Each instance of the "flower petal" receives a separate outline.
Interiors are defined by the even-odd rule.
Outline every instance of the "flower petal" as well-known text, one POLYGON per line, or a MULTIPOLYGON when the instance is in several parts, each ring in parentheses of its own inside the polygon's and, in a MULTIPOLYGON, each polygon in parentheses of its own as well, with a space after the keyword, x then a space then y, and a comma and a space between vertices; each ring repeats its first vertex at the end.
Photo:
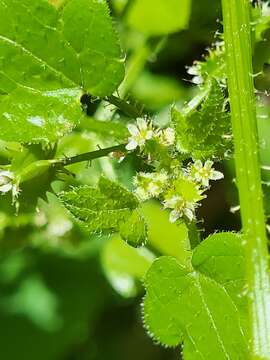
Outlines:
POLYGON ((210 170, 211 170, 211 169, 213 165, 213 161, 209 160, 208 159, 205 163, 204 167, 206 168, 204 169, 210 170))
POLYGON ((193 163, 195 164, 193 165, 196 170, 201 170, 203 166, 201 160, 197 160, 193 163))
POLYGON ((139 130, 136 125, 132 124, 128 124, 127 126, 128 130, 129 131, 131 135, 136 136, 140 135, 139 134, 139 130))
POLYGON ((147 123, 145 119, 143 118, 138 118, 137 121, 137 123, 139 130, 146 130, 147 128, 147 123))
POLYGON ((134 150, 136 149, 138 145, 137 141, 136 141, 132 138, 130 138, 128 144, 126 145, 126 149, 130 151, 134 150))
POLYGON ((211 180, 219 180, 224 178, 224 174, 218 171, 213 171, 210 177, 211 180))
POLYGON ((179 211, 175 210, 171 211, 170 215, 169 220, 171 223, 175 223, 181 216, 181 213, 179 211))
POLYGON ((209 179, 207 178, 203 178, 202 176, 201 181, 201 182, 204 187, 208 187, 209 185, 209 179))
POLYGON ((184 213, 189 220, 192 221, 194 218, 194 214, 192 210, 188 208, 187 207, 184 211, 184 213))
POLYGON ((14 174, 11 172, 7 170, 0 170, 0 177, 7 177, 11 179, 14 179, 14 174))
POLYGON ((0 186, 0 192, 5 193, 9 192, 12 188, 13 187, 11 183, 10 183, 0 186))

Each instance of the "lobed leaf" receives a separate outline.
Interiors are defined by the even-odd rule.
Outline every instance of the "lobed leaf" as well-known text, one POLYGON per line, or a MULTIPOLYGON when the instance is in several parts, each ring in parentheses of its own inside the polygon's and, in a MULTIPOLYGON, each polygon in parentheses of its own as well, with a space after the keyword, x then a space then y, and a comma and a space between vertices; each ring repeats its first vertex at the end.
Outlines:
POLYGON ((192 257, 192 269, 188 268, 180 263, 178 259, 168 256, 157 259, 153 264, 147 274, 145 279, 146 295, 143 308, 145 325, 152 337, 166 346, 175 346, 184 342, 184 358, 193 360, 198 358, 217 359, 245 359, 247 355, 247 345, 245 337, 247 329, 247 298, 244 294, 245 278, 245 270, 244 249, 241 236, 235 233, 218 233, 210 236, 195 248, 192 257))
POLYGON ((103 97, 112 93, 123 79, 124 67, 117 37, 110 18, 107 4, 105 0, 73 0, 65 1, 58 9, 46 0, 35 1, 27 0, 2 0, 0 4, 1 21, 0 26, 0 95, 0 135, 4 140, 27 142, 54 141, 67 133, 78 124, 81 114, 80 96, 84 92, 88 92, 95 96, 103 97))
POLYGON ((144 320, 148 330, 156 340, 168 346, 176 346, 184 341, 184 359, 189 360, 200 359, 204 358, 209 360, 222 359, 246 359, 248 354, 247 343, 241 325, 239 312, 224 287, 213 280, 196 271, 190 272, 182 266, 172 257, 161 257, 154 262, 147 274, 145 279, 146 293, 144 304, 144 320))
POLYGON ((133 246, 140 246, 147 240, 147 231, 144 219, 138 211, 139 203, 136 197, 130 192, 118 184, 111 181, 101 176, 97 187, 85 186, 77 187, 70 191, 63 192, 58 196, 66 207, 80 223, 84 225, 89 232, 94 233, 104 233, 119 232, 123 239, 133 246))

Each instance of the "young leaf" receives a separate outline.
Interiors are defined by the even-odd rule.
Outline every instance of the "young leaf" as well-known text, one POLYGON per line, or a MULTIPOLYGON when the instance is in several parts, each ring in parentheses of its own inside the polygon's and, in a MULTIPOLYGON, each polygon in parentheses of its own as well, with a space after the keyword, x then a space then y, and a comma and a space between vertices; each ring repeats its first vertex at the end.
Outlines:
POLYGON ((70 0, 66 2, 58 9, 45 0, 36 1, 24 0, 2 0, 0 4, 1 21, 0 26, 0 94, 0 131, 1 137, 7 141, 35 142, 46 141, 53 141, 61 137, 77 125, 80 117, 80 97, 83 91, 101 97, 111 94, 119 84, 123 77, 124 67, 117 38, 110 18, 107 4, 105 0, 70 0))
POLYGON ((192 67, 187 70, 190 75, 194 75, 192 82, 195 84, 202 84, 210 80, 210 79, 214 79, 220 83, 226 85, 226 74, 225 70, 226 70, 224 45, 223 42, 217 42, 208 50, 208 54, 204 57, 203 61, 195 61, 192 67))
POLYGON ((64 192, 59 195, 60 199, 66 207, 80 223, 84 225, 90 233, 102 233, 119 232, 123 239, 133 246, 141 246, 146 240, 147 234, 145 221, 138 211, 139 203, 136 197, 130 192, 119 185, 101 176, 97 187, 84 186, 75 188, 70 191, 64 192))
POLYGON ((168 1, 160 0, 135 0, 131 6, 128 15, 128 21, 129 25, 139 31, 152 36, 169 34, 187 28, 188 26, 191 9, 191 0, 166 0, 168 1))
POLYGON ((196 159, 219 158, 224 158, 232 147, 231 138, 230 116, 224 109, 225 100, 222 88, 215 79, 206 84, 206 88, 204 88, 202 93, 194 100, 180 113, 174 106, 172 110, 172 120, 175 126, 178 147, 180 151, 196 159))
POLYGON ((238 310, 224 288, 213 280, 195 271, 190 272, 180 265, 177 260, 172 257, 162 257, 155 261, 146 275, 145 284, 147 292, 144 303, 144 318, 147 329, 156 340, 168 346, 176 346, 184 341, 184 360, 205 359, 211 360, 222 359, 246 359, 248 355, 247 344, 240 323, 240 318, 238 310))

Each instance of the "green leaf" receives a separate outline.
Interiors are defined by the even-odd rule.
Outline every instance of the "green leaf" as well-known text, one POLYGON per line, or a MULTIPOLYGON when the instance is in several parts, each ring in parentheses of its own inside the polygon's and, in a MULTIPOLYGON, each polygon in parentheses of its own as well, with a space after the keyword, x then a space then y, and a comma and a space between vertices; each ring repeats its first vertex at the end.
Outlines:
POLYGON ((117 87, 123 78, 124 68, 117 37, 112 25, 106 0, 68 0, 58 9, 45 0, 36 1, 24 0, 3 0, 0 4, 1 21, 0 26, 0 93, 4 94, 0 98, 0 136, 5 140, 27 142, 54 141, 70 131, 78 124, 81 116, 80 97, 84 91, 102 97, 111 94, 117 87))
POLYGON ((207 83, 203 91, 185 107, 180 113, 174 106, 172 110, 172 120, 174 124, 176 132, 178 149, 183 153, 196 159, 219 158, 223 158, 227 156, 232 147, 231 134, 230 116, 225 110, 225 99, 222 88, 216 80, 212 80, 211 82, 207 83))
POLYGON ((166 0, 168 1, 160 0, 135 0, 131 6, 128 15, 128 24, 135 29, 148 35, 164 35, 179 31, 188 27, 189 20, 191 9, 191 0, 166 0))
POLYGON ((63 89, 59 91, 38 92, 31 90, 18 88, 9 96, 2 96, 2 102, 0 96, 0 111, 1 115, 0 122, 0 137, 6 141, 17 141, 23 143, 38 143, 43 141, 54 142, 70 132, 79 122, 83 115, 79 103, 80 91, 73 89, 63 89))
POLYGON ((169 222, 169 218, 168 214, 166 210, 161 211, 161 207, 159 203, 153 201, 149 201, 142 204, 142 213, 144 217, 147 224, 148 230, 148 239, 149 245, 159 253, 163 255, 169 255, 173 256, 178 259, 181 264, 188 266, 190 263, 191 254, 187 228, 184 223, 178 224, 173 223, 169 222))
POLYGON ((155 261, 146 275, 145 284, 147 292, 144 303, 144 316, 145 324, 150 334, 158 341, 167 346, 176 346, 184 341, 184 360, 205 359, 211 360, 244 359, 248 357, 247 344, 241 326, 239 313, 232 300, 224 288, 213 280, 195 271, 191 272, 179 264, 177 260, 171 257, 161 257, 155 261))
POLYGON ((82 123, 81 121, 80 127, 85 130, 87 130, 96 134, 107 140, 107 138, 111 142, 112 140, 116 140, 119 142, 125 142, 129 135, 129 133, 127 129, 126 123, 120 120, 103 121, 97 120, 88 116, 88 117, 83 118, 82 123))
POLYGON ((117 236, 114 236, 104 245, 101 256, 103 268, 108 279, 114 289, 124 297, 130 297, 135 296, 138 294, 140 282, 153 262, 154 256, 150 251, 144 248, 136 249, 123 242, 121 238, 117 236))
POLYGON ((194 250, 192 258, 192 266, 203 274, 210 277, 223 286, 231 297, 237 306, 239 311, 243 312, 244 318, 247 312, 247 299, 244 290, 246 284, 245 275, 245 260, 244 247, 242 242, 242 238, 239 234, 227 232, 229 233, 218 233, 210 236, 198 245, 194 250))
POLYGON ((147 236, 146 225, 143 217, 138 211, 139 203, 136 197, 130 192, 118 184, 111 181, 101 176, 97 187, 85 186, 77 187, 70 191, 64 192, 59 195, 60 200, 79 222, 85 226, 90 233, 104 233, 119 232, 123 239, 133 246, 141 246, 146 240, 147 236))
POLYGON ((224 46, 222 42, 217 42, 209 49, 207 54, 204 57, 203 61, 195 61, 192 67, 187 70, 190 75, 195 75, 192 80, 195 84, 199 84, 204 83, 212 79, 214 79, 222 84, 226 87, 226 72, 225 55, 224 46))

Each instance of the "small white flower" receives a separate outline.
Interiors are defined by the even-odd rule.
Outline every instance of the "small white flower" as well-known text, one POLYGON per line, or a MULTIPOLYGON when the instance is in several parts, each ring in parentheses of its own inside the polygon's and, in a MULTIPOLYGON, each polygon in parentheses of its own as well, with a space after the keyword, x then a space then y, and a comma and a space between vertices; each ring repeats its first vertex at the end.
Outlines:
POLYGON ((13 189, 13 185, 14 175, 12 172, 5 170, 0 170, 0 192, 5 193, 6 193, 12 190, 13 189))
POLYGON ((193 76, 192 81, 194 84, 199 85, 203 83, 204 81, 203 77, 201 75, 201 68, 200 63, 195 63, 195 64, 187 69, 187 72, 188 74, 193 76))
POLYGON ((196 62, 193 66, 187 67, 187 73, 190 75, 196 76, 200 75, 200 73, 199 64, 197 63, 196 62))
POLYGON ((209 181, 212 180, 219 180, 223 178, 224 178, 224 176, 221 172, 217 171, 213 168, 213 163, 211 160, 207 160, 203 166, 203 164, 200 160, 196 160, 194 164, 190 167, 190 174, 193 179, 200 183, 205 187, 209 187, 209 181))
POLYGON ((172 146, 174 144, 175 140, 175 133, 174 129, 170 127, 160 131, 158 135, 159 135, 159 139, 161 144, 165 146, 172 146))
POLYGON ((144 146, 147 140, 149 140, 153 137, 154 133, 153 131, 151 122, 149 123, 143 118, 138 118, 137 121, 137 125, 133 124, 128 124, 127 126, 128 130, 131 135, 128 140, 128 144, 126 145, 126 149, 131 151, 136 149, 137 147, 141 147, 140 148, 144 146))
POLYGON ((134 184, 136 188, 135 191, 136 195, 143 201, 154 197, 158 197, 163 191, 164 189, 167 185, 169 178, 168 174, 164 171, 162 171, 158 173, 139 173, 134 179, 134 184))
POLYGON ((195 217, 195 203, 190 202, 186 201, 183 197, 176 195, 169 198, 167 199, 163 202, 164 208, 172 209, 171 213, 170 214, 170 222, 173 223, 177 221, 180 217, 186 216, 191 222, 195 217))
POLYGON ((150 196, 156 197, 160 195, 166 186, 168 182, 169 178, 167 172, 165 171, 160 171, 162 172, 152 174, 152 180, 150 184, 149 185, 149 193, 152 195, 150 196))

